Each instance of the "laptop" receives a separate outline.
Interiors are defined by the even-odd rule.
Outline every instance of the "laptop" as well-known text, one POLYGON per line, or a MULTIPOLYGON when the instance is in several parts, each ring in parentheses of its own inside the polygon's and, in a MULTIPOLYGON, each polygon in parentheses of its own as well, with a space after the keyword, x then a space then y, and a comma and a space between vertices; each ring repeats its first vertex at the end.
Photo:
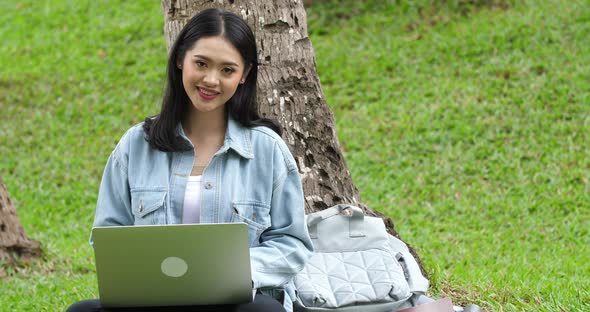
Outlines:
POLYGON ((255 291, 252 287, 248 234, 248 226, 244 223, 223 223, 219 224, 194 224, 96 227, 92 229, 100 301, 104 307, 172 306, 193 305, 234 304, 252 301, 255 291))

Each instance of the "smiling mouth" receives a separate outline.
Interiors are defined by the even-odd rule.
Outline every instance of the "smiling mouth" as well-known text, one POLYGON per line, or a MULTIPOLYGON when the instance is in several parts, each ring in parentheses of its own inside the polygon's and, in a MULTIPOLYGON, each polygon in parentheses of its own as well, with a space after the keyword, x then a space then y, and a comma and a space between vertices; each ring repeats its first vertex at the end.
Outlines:
POLYGON ((215 98, 216 96, 220 94, 220 93, 213 90, 205 89, 206 88, 197 87, 197 91, 202 98, 206 100, 210 100, 215 98))

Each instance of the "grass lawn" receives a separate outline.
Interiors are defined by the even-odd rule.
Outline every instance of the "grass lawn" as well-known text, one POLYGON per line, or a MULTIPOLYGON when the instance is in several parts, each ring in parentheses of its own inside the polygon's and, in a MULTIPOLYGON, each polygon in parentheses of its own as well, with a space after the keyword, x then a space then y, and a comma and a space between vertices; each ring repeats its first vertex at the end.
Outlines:
MULTIPOLYGON (((366 1, 322 1, 308 9, 309 32, 316 52, 316 60, 326 98, 336 117, 339 138, 352 176, 366 204, 391 216, 403 238, 417 249, 432 279, 431 296, 451 296, 456 303, 476 302, 490 311, 590 311, 590 1, 434 1, 430 0, 366 1)), ((10 277, 0 280, 0 304, 2 311, 60 311, 76 300, 98 297, 92 251, 87 242, 102 171, 113 146, 127 128, 158 111, 165 71, 166 51, 159 1, 22 1, 0 1, 0 170, 28 235, 42 243, 47 258, 9 273, 10 277)))

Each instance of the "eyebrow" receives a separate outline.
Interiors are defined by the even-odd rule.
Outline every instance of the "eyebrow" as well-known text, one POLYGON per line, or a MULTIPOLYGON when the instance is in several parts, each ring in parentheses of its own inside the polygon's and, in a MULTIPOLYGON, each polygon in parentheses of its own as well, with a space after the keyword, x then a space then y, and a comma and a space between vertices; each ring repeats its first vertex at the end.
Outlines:
MULTIPOLYGON (((199 54, 193 56, 196 57, 204 59, 207 61, 212 61, 212 59, 208 57, 203 55, 197 55, 199 54)), ((222 65, 230 65, 234 66, 239 67, 239 65, 233 62, 223 62, 222 65)))

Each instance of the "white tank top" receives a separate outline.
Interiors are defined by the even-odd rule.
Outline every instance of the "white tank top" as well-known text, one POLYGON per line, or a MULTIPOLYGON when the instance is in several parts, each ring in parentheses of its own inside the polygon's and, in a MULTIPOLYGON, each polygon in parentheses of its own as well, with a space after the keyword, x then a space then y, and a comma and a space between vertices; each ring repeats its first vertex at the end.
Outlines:
POLYGON ((200 205, 201 175, 197 176, 189 176, 185 193, 184 200, 183 208, 182 223, 186 224, 189 223, 200 223, 200 205))

